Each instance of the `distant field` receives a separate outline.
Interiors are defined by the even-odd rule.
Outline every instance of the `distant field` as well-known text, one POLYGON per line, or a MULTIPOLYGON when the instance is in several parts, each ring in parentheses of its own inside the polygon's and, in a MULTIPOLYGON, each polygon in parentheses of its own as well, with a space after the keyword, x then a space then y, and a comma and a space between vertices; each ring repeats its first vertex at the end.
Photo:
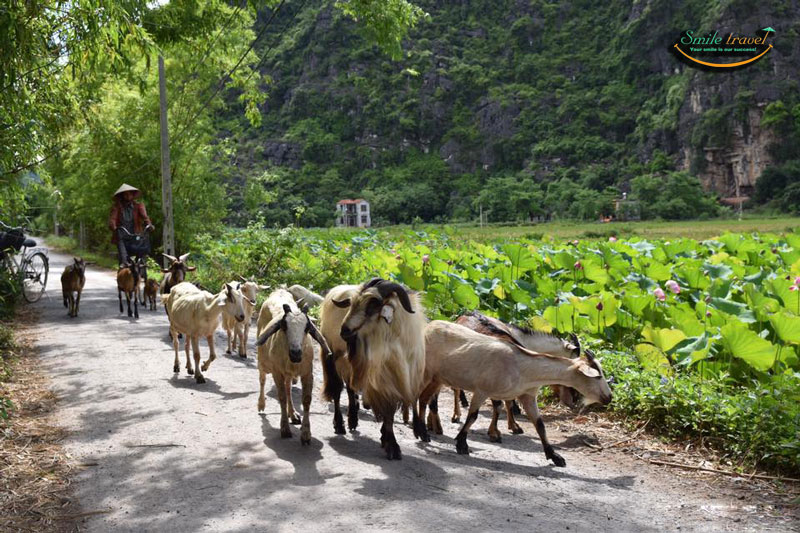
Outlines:
MULTIPOLYGON (((592 238, 606 238, 610 236, 636 236, 656 238, 684 237, 699 240, 710 238, 728 232, 778 232, 793 231, 800 227, 800 217, 764 218, 724 219, 665 222, 659 221, 597 223, 559 222, 514 226, 496 225, 486 225, 482 228, 476 225, 442 225, 422 224, 416 229, 427 230, 434 229, 447 232, 459 237, 481 241, 505 237, 511 238, 524 237, 535 239, 549 236, 559 239, 592 238)), ((394 226, 380 229, 391 233, 408 230, 412 226, 394 226)))

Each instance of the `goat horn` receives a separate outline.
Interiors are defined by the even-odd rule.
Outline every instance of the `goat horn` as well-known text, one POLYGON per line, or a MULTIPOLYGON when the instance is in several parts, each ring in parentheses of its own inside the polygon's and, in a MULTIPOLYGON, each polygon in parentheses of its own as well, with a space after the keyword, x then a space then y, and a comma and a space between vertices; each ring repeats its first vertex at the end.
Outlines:
POLYGON ((283 320, 278 320, 265 330, 258 338, 255 345, 259 346, 263 345, 271 335, 275 333, 281 328, 283 320))
POLYGON ((308 323, 307 330, 313 339, 318 342, 322 350, 324 356, 330 355, 331 351, 326 341, 319 331, 314 325, 311 320, 307 316, 308 323))
POLYGON ((190 254, 191 253, 187 253, 182 255, 178 257, 178 259, 183 262, 183 261, 187 261, 186 260, 190 254))
POLYGON ((239 274, 237 274, 237 275, 242 282, 246 283, 248 280, 243 276, 239 274))
POLYGON ((164 256, 172 262, 175 262, 179 259, 171 255, 164 253, 161 254, 164 256))
POLYGON ((363 284, 362 289, 363 290, 367 289, 379 284, 380 283, 386 281, 379 277, 375 277, 368 281, 363 284))
POLYGON ((570 335, 570 339, 572 342, 576 347, 578 355, 580 355, 581 351, 581 344, 579 338, 575 333, 571 333, 570 335))
POLYGON ((393 293, 397 295, 403 308, 409 313, 413 315, 414 311, 411 305, 410 299, 406 290, 403 286, 397 283, 389 282, 378 283, 377 287, 378 291, 382 298, 386 298, 393 293))

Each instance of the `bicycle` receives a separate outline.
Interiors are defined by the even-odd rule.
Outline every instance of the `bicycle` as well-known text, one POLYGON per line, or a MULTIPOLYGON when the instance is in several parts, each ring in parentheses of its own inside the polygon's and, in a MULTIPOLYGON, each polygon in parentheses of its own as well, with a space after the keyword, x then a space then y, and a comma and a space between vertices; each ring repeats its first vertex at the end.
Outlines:
POLYGON ((19 283, 23 297, 28 303, 35 303, 40 299, 45 290, 49 273, 49 260, 46 253, 43 249, 35 248, 37 242, 24 235, 23 227, 11 227, 0 221, 0 262, 13 279, 19 283))

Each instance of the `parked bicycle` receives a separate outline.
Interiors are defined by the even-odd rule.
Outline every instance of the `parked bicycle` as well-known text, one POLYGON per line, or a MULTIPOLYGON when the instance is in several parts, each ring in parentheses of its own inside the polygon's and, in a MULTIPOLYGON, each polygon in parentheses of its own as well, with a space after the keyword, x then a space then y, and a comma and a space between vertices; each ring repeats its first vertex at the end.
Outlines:
POLYGON ((32 239, 24 235, 23 227, 11 227, 0 221, 0 264, 19 285, 23 297, 27 302, 34 303, 40 299, 45 290, 49 272, 49 260, 45 250, 35 248, 36 242, 32 239))

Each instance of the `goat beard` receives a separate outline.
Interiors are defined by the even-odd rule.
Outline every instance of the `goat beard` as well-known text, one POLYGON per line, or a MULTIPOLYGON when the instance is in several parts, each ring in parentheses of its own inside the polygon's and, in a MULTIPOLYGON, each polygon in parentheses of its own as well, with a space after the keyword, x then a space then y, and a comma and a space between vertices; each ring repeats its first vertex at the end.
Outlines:
POLYGON ((348 358, 352 367, 351 384, 351 388, 355 390, 362 390, 366 376, 368 356, 368 348, 366 340, 361 341, 363 353, 359 353, 359 339, 357 334, 347 340, 348 358))

